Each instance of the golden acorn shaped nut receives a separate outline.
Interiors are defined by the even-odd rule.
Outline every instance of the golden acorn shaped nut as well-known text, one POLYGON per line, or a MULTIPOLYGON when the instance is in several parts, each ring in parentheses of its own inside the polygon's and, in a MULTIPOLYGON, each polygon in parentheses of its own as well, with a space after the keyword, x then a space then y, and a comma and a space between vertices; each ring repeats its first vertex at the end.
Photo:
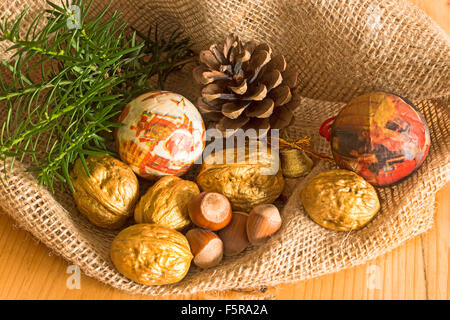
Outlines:
POLYGON ((218 152, 214 152, 205 158, 202 164, 201 169, 196 179, 197 183, 202 191, 215 192, 222 194, 227 197, 235 211, 241 211, 248 212, 255 206, 261 204, 272 203, 282 193, 284 186, 284 179, 281 170, 279 170, 279 156, 259 144, 259 148, 255 150, 249 146, 243 147, 228 148, 218 152), (234 159, 237 160, 229 164, 227 159, 234 159), (239 155, 242 155, 241 160, 239 155))
POLYGON ((255 244, 259 244, 265 241, 280 229, 282 222, 280 214, 278 209, 272 204, 262 204, 264 205, 259 205, 253 208, 248 217, 246 226, 247 234, 250 243, 255 244))
POLYGON ((193 261, 195 265, 199 267, 204 269, 216 266, 221 262, 223 255, 223 243, 221 239, 213 232, 209 230, 198 228, 189 230, 186 234, 186 238, 188 239, 194 258, 193 261))
POLYGON ((191 222, 188 211, 188 205, 190 201, 200 193, 200 191, 196 183, 182 179, 176 176, 165 176, 159 180, 151 187, 147 191, 141 198, 138 203, 135 210, 134 216, 136 223, 152 223, 160 225, 180 231, 189 225, 191 222))
POLYGON ((224 256, 231 256, 236 255, 242 252, 249 245, 249 241, 247 235, 246 226, 247 224, 248 214, 243 212, 233 212, 231 220, 229 224, 223 229, 218 232, 219 237, 222 239, 224 246, 224 256))
POLYGON ((188 272, 193 256, 188 241, 185 236, 178 231, 154 224, 137 224, 126 228, 119 233, 114 239, 110 248, 110 256, 113 263, 119 272, 128 278, 138 283, 146 285, 161 285, 174 283, 178 282, 184 278, 188 272))
POLYGON ((107 155, 101 156, 93 155, 87 157, 85 162, 90 175, 87 174, 80 158, 76 160, 71 176, 72 183, 75 190, 73 194, 74 199, 79 210, 91 222, 97 226, 108 229, 116 229, 122 227, 126 221, 132 214, 139 195, 139 186, 137 178, 131 168, 122 162, 111 156, 107 155))
POLYGON ((351 171, 345 170, 332 170, 320 173, 313 178, 308 183, 300 192, 300 198, 306 213, 310 216, 313 221, 326 228, 338 231, 348 231, 357 230, 363 227, 372 220, 380 208, 380 203, 375 188, 360 176, 351 171))

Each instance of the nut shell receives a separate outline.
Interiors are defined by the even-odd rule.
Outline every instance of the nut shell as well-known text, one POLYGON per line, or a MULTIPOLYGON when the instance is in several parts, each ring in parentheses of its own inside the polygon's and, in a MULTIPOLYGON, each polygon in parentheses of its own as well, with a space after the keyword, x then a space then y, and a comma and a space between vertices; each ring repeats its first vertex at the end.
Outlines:
POLYGON ((197 226, 215 231, 223 228, 230 222, 232 214, 231 204, 227 198, 221 194, 213 192, 202 192, 194 198, 191 201, 188 206, 189 215, 193 223, 197 226))
POLYGON ((194 257, 193 261, 195 265, 199 267, 204 269, 216 266, 221 262, 223 255, 223 243, 221 239, 212 231, 204 229, 199 228, 195 228, 190 230, 186 233, 186 237, 188 240, 194 257))
POLYGON ((270 237, 278 231, 281 227, 282 221, 278 208, 272 204, 262 204, 264 205, 259 205, 253 208, 248 217, 246 226, 247 234, 250 243, 255 244, 259 244, 264 242, 270 237))
POLYGON ((165 176, 159 180, 142 196, 137 205, 135 211, 134 216, 136 223, 152 223, 161 225, 176 230, 181 230, 188 226, 191 222, 188 211, 188 205, 191 200, 201 192, 195 182, 184 180, 175 176, 165 176))
POLYGON ((371 184, 355 173, 347 170, 330 170, 317 175, 304 187, 300 193, 300 198, 306 211, 313 221, 326 228, 338 231, 346 231, 357 230, 363 227, 372 220, 380 208, 380 203, 375 189, 371 184))
POLYGON ((73 196, 80 212, 84 215, 94 224, 100 227, 110 229, 116 229, 122 227, 128 218, 132 215, 139 193, 139 186, 138 181, 131 168, 122 162, 108 155, 100 156, 93 155, 86 158, 86 163, 90 176, 87 175, 80 159, 76 160, 71 176, 72 183, 75 190, 73 196))
POLYGON ((281 170, 279 170, 279 157, 261 150, 248 152, 249 148, 236 148, 232 149, 225 149, 221 152, 213 153, 205 158, 200 171, 197 177, 197 183, 202 191, 208 191, 221 193, 228 198, 231 203, 233 210, 248 212, 256 205, 261 204, 271 203, 282 193, 284 186, 284 180, 281 170), (226 159, 236 159, 232 163, 224 160, 226 159), (242 155, 242 160, 235 156, 238 154, 242 155))
POLYGON ((123 230, 116 236, 111 245, 110 254, 112 261, 119 272, 130 279, 136 282, 147 285, 163 285, 177 282, 183 279, 186 275, 189 269, 192 258, 193 258, 188 241, 184 235, 172 229, 153 224, 135 224, 123 230))
POLYGON ((219 237, 222 239, 224 247, 224 255, 229 256, 237 255, 243 251, 249 245, 249 241, 247 235, 246 227, 248 216, 248 214, 243 212, 233 212, 231 220, 229 224, 223 229, 218 232, 219 237))

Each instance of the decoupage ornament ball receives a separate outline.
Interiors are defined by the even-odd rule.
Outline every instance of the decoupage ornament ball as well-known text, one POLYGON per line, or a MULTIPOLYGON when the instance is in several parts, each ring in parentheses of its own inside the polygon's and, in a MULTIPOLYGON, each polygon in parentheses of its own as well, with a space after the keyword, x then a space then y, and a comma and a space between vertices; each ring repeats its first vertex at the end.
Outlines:
POLYGON ((376 186, 386 186, 394 183, 406 177, 421 166, 428 154, 431 143, 429 129, 423 116, 410 104, 400 97, 390 94, 377 92, 360 96, 353 99, 343 108, 334 121, 331 130, 331 147, 334 158, 339 167, 351 170, 359 174, 372 184, 376 186))
POLYGON ((125 162, 140 176, 147 179, 153 179, 167 175, 183 175, 201 155, 205 146, 205 127, 201 116, 196 107, 184 97, 176 93, 165 91, 151 91, 134 99, 126 106, 119 119, 122 124, 116 132, 116 143, 120 157, 125 162))

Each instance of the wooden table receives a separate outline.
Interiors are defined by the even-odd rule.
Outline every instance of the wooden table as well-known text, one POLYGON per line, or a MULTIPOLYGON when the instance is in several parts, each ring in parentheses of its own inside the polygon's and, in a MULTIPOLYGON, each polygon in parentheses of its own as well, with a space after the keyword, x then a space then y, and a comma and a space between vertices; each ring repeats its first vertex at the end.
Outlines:
MULTIPOLYGON (((448 268, 450 257, 450 184, 448 184, 437 194, 435 222, 434 227, 426 233, 408 241, 393 251, 366 264, 311 280, 270 288, 262 294, 229 291, 172 298, 212 299, 219 298, 229 299, 252 298, 300 299, 450 299, 448 290, 450 283, 448 268)), ((53 255, 49 249, 35 240, 30 234, 15 227, 12 219, 5 215, 0 215, 0 299, 149 299, 149 297, 128 295, 105 285, 89 277, 81 275, 81 289, 67 289, 66 282, 69 276, 66 272, 69 264, 60 257, 53 255)), ((410 0, 423 9, 443 27, 450 34, 450 0, 410 0)))

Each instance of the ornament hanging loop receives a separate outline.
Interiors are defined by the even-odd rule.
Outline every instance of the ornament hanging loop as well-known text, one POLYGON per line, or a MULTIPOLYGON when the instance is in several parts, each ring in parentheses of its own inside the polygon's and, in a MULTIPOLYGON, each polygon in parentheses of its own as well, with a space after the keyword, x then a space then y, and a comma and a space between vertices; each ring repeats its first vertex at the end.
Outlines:
POLYGON ((336 118, 336 116, 334 116, 324 121, 320 127, 319 132, 319 134, 323 137, 327 139, 327 141, 330 141, 331 135, 331 131, 333 123, 336 118))
POLYGON ((307 136, 305 136, 297 140, 291 140, 288 135, 286 130, 284 129, 282 132, 282 136, 286 138, 287 139, 280 138, 278 139, 280 148, 292 148, 296 149, 301 150, 316 158, 328 161, 330 162, 334 162, 334 159, 330 156, 316 152, 310 149, 311 143, 311 137, 307 136))

